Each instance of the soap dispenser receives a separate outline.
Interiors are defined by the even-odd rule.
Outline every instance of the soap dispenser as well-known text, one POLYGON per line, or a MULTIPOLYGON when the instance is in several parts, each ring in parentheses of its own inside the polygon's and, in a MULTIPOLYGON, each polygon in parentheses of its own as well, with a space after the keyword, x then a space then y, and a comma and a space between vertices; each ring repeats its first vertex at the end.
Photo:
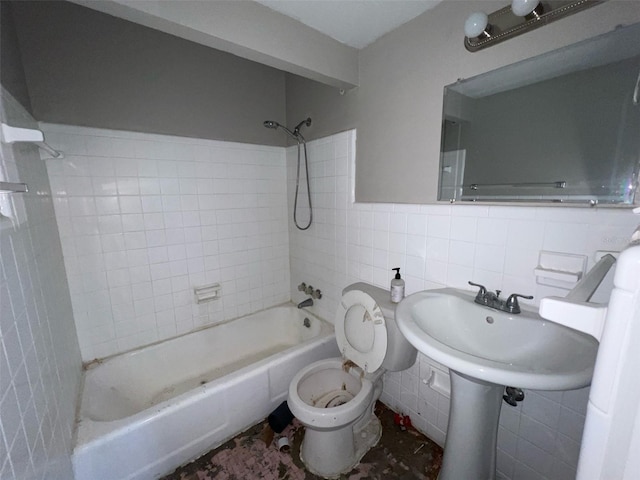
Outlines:
POLYGON ((391 302, 395 303, 399 303, 404 297, 405 293, 405 281, 401 278, 400 271, 400 267, 391 269, 396 271, 395 277, 391 281, 391 286, 390 290, 391 298, 391 302))

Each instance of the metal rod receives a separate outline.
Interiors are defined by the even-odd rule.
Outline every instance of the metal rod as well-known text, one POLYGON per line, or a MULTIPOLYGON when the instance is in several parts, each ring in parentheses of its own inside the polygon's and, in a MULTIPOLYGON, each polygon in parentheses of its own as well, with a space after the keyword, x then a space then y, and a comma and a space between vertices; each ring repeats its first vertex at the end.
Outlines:
POLYGON ((0 181, 0 193, 24 193, 28 192, 28 187, 25 183, 20 183, 6 182, 0 181))
POLYGON ((556 188, 566 188, 568 182, 564 181, 556 181, 554 182, 543 182, 537 183, 533 182, 529 183, 525 182, 519 183, 490 184, 478 184, 474 183, 469 185, 470 190, 477 190, 481 187, 533 187, 546 186, 556 188))

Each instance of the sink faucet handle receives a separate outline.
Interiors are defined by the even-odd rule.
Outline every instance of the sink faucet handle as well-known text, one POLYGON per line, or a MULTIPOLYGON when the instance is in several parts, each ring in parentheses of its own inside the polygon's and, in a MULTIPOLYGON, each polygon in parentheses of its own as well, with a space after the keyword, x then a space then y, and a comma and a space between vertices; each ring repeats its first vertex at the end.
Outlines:
POLYGON ((498 298, 500 296, 501 292, 502 291, 498 289, 494 292, 496 292, 496 298, 498 298))
POLYGON ((508 309, 510 313, 520 313, 520 307, 518 301, 518 297, 531 300, 535 297, 531 296, 523 295, 514 293, 509 296, 506 301, 505 305, 508 309))
POLYGON ((474 283, 470 281, 468 281, 468 284, 477 287, 479 287, 479 290, 477 294, 477 297, 481 297, 485 296, 487 292, 486 287, 480 284, 474 283))

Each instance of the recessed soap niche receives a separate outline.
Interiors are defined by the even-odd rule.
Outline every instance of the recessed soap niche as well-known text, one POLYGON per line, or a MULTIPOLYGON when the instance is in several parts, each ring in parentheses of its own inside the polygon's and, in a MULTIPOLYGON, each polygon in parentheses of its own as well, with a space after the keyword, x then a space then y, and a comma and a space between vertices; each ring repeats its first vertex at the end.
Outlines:
POLYGON ((538 265, 534 270, 537 284, 561 288, 569 290, 575 286, 585 273, 588 259, 587 255, 582 255, 559 252, 541 251, 539 255, 538 265))

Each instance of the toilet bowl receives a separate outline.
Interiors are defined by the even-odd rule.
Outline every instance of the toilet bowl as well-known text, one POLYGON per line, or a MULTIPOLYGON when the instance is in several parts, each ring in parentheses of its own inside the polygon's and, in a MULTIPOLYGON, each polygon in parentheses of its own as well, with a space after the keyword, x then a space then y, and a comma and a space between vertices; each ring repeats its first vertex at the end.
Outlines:
MULTIPOLYGON (((370 379, 361 377, 359 369, 350 368, 347 372, 343 368, 344 361, 340 358, 334 358, 314 363, 300 370, 293 379, 290 385, 288 405, 296 418, 306 427, 305 436, 301 447, 300 456, 310 473, 327 478, 333 478, 352 469, 357 464, 368 449, 378 441, 381 435, 380 423, 374 415, 374 424, 364 431, 360 432, 355 443, 354 432, 355 424, 366 415, 373 415, 372 408, 375 402, 374 393, 374 385, 370 379)), ((367 427, 370 422, 358 422, 367 427)))
POLYGON ((382 432, 381 425, 374 412, 375 403, 382 391, 382 376, 386 370, 401 371, 413 365, 417 352, 400 333, 393 317, 395 305, 390 303, 388 291, 362 283, 357 283, 344 289, 342 299, 336 313, 335 324, 336 340, 343 357, 323 360, 310 364, 299 371, 290 382, 288 404, 292 413, 305 427, 305 436, 301 447, 300 456, 307 469, 313 474, 327 478, 335 478, 351 470, 371 447, 379 441, 382 432))

